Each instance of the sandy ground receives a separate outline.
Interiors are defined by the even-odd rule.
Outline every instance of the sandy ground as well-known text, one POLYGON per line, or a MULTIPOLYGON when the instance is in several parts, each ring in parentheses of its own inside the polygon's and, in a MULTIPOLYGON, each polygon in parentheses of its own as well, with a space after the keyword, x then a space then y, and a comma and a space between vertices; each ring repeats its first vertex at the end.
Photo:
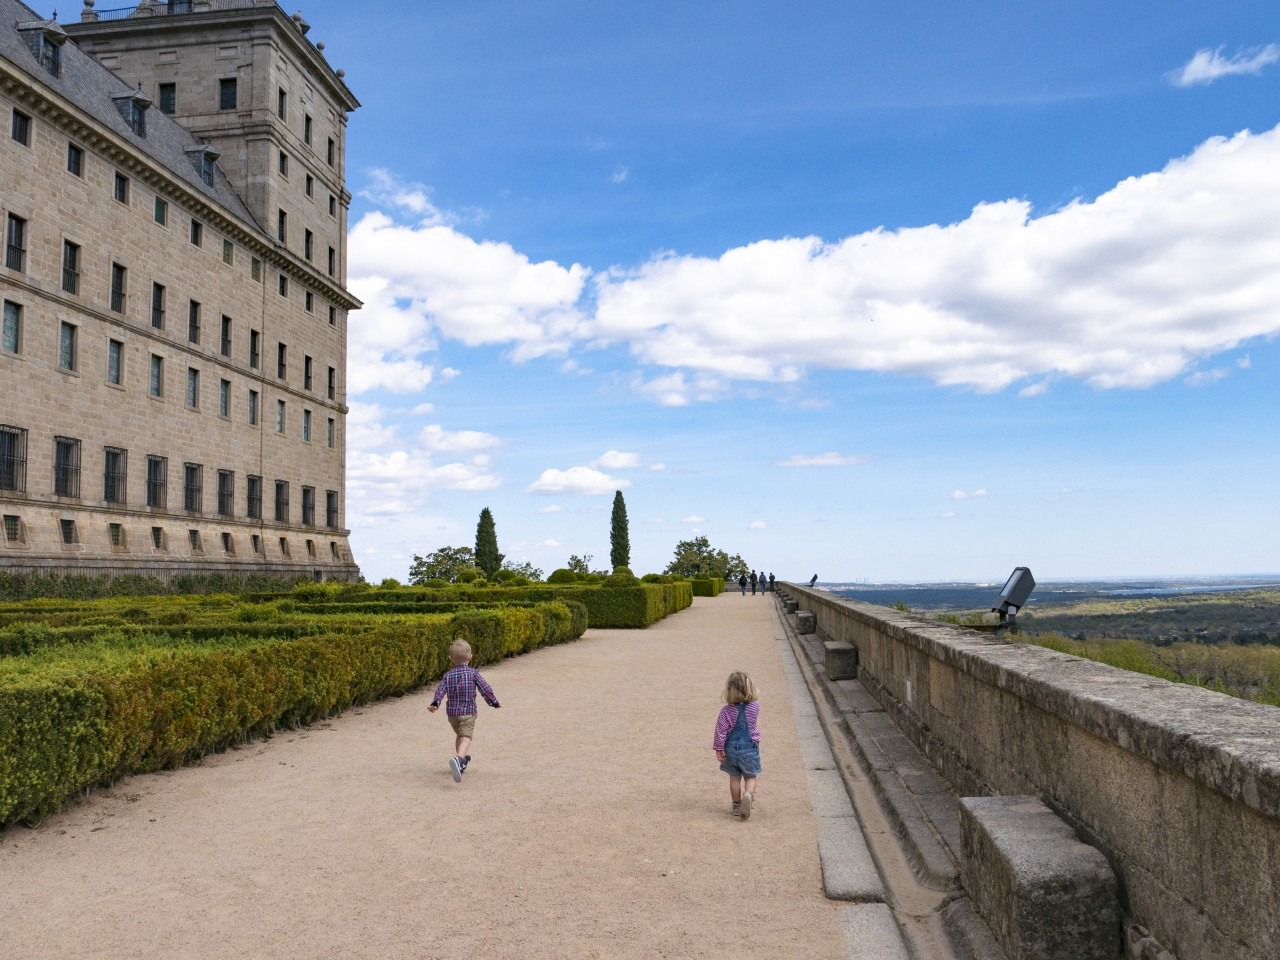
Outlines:
POLYGON ((847 954, 833 904, 823 896, 812 813, 767 605, 773 601, 732 593, 708 599, 644 631, 592 630, 579 642, 536 652, 483 669, 504 706, 495 711, 481 703, 471 768, 460 785, 447 773, 453 738, 443 712, 428 714, 429 691, 350 711, 339 718, 221 754, 184 770, 129 778, 34 828, 0 833, 0 958, 38 958, 552 958, 839 957, 847 954), (760 803, 749 822, 728 814, 727 778, 718 770, 709 744, 724 680, 732 668, 749 670, 762 688, 760 803))

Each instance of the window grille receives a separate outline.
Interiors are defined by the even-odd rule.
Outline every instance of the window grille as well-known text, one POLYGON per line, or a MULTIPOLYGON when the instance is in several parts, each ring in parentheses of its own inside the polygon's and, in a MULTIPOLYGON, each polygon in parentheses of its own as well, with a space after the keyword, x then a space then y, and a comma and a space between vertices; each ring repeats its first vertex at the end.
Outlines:
POLYGON ((108 446, 104 448, 104 500, 108 503, 116 503, 123 504, 127 502, 126 492, 127 482, 127 451, 121 448, 108 446))
POLYGON ((247 479, 247 516, 251 519, 262 520, 262 477, 250 475, 247 479))
POLYGON ((0 424, 0 489, 20 493, 26 491, 27 443, 28 431, 24 428, 0 424))
MULTIPOLYGON (((163 509, 167 507, 167 458, 156 456, 147 456, 146 503, 147 507, 163 509)), ((161 528, 152 528, 157 530, 161 528)))
POLYGON ((307 486, 302 486, 302 524, 305 526, 315 526, 315 491, 313 487, 307 486))
POLYGON ((80 440, 64 437, 55 437, 54 480, 54 494, 61 497, 76 498, 80 497, 80 440))
POLYGON ((188 462, 184 464, 184 511, 191 513, 202 513, 202 465, 188 462))
POLYGON ((339 510, 338 491, 330 490, 326 492, 326 524, 329 529, 336 529, 339 527, 339 510))
POLYGON ((289 522, 289 483, 286 481, 276 481, 275 486, 275 515, 274 519, 278 522, 289 522))
POLYGON ((234 472, 226 470, 218 470, 218 512, 220 516, 230 517, 234 515, 234 472))

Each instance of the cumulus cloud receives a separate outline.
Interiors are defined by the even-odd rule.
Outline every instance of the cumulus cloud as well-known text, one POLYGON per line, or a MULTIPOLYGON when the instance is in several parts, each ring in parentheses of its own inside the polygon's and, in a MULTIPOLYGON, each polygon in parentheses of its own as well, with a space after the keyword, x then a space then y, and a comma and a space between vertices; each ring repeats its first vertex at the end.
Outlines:
POLYGON ((389 206, 402 209, 416 215, 422 224, 440 224, 453 222, 454 218, 440 210, 430 199, 430 189, 424 185, 416 183, 404 183, 391 172, 381 168, 374 168, 368 172, 368 182, 359 192, 361 196, 380 206, 389 206))
POLYGON ((1206 386, 1217 382, 1229 376, 1230 372, 1224 368, 1216 368, 1204 371, 1197 371, 1184 379, 1184 383, 1189 386, 1194 387, 1206 386))
POLYGON ((1199 49, 1183 67, 1166 75, 1175 86, 1185 87, 1212 83, 1224 76, 1258 74, 1267 66, 1280 60, 1280 43, 1243 49, 1233 56, 1223 56, 1223 47, 1199 49))
POLYGON ((971 492, 969 492, 957 489, 950 495, 952 500, 963 500, 983 497, 987 496, 988 492, 985 488, 980 488, 971 492))
POLYGON ((599 495, 613 492, 630 486, 630 481, 610 476, 602 472, 586 466, 576 466, 565 470, 551 468, 543 471, 539 479, 527 488, 528 492, 542 494, 554 494, 599 495))
POLYGON ((953 511, 947 511, 940 514, 940 517, 944 519, 951 519, 956 517, 956 513, 953 511))
POLYGON ((563 508, 558 505, 552 504, 539 508, 537 512, 550 514, 555 513, 559 513, 563 511, 563 508))
POLYGON ((641 459, 639 453, 629 452, 621 452, 614 450, 609 450, 590 464, 594 467, 599 467, 607 470, 614 469, 631 469, 638 468, 641 464, 641 459))
POLYGON ((753 521, 750 525, 750 529, 765 529, 767 526, 767 522, 760 520, 756 520, 758 521, 753 521))
POLYGON ((705 517, 698 515, 690 515, 682 518, 681 522, 686 523, 698 524, 705 521, 705 517))
POLYGON ((494 435, 477 431, 447 431, 437 424, 425 426, 419 434, 419 442, 423 449, 433 452, 438 451, 472 451, 490 449, 502 445, 502 440, 494 435))
POLYGON ((831 451, 815 455, 796 454, 782 461, 776 462, 776 466, 789 468, 802 467, 826 467, 859 465, 869 462, 872 458, 866 455, 846 455, 831 451))

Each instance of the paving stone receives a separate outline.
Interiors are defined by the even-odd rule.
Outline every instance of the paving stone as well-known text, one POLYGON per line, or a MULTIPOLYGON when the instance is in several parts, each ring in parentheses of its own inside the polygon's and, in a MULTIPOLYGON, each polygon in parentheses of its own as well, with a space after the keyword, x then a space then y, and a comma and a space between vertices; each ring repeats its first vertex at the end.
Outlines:
POLYGON ((911 955, 890 909, 887 905, 875 903, 846 907, 839 911, 839 924, 849 945, 849 960, 911 960, 911 955))

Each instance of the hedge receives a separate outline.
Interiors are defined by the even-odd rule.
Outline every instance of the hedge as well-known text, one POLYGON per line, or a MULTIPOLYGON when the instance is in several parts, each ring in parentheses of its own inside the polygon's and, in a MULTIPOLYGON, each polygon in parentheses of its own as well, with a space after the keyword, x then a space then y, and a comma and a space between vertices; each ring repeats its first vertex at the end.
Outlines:
POLYGON ((721 578, 694 578, 689 581, 692 587, 693 596, 704 596, 713 597, 719 595, 724 590, 724 580, 721 578))
POLYGON ((366 618, 360 628, 320 630, 312 635, 271 639, 227 630, 219 640, 197 643, 178 637, 105 632, 94 643, 0 660, 0 824, 36 820, 57 810, 69 796, 128 774, 172 767, 255 735, 325 717, 355 704, 405 692, 439 677, 447 666, 449 644, 459 634, 471 641, 476 665, 581 635, 580 620, 566 603, 550 603, 532 607, 464 610, 457 613, 366 618))

